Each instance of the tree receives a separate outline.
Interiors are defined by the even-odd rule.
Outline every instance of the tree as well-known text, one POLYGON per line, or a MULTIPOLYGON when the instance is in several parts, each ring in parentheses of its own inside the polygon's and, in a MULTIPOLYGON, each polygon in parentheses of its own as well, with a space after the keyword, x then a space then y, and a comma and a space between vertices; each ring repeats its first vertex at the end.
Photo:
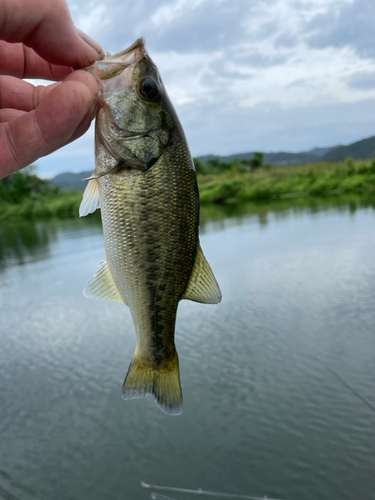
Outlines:
POLYGON ((9 203, 19 203, 34 194, 47 193, 56 193, 60 189, 51 188, 48 181, 39 178, 36 174, 36 165, 31 165, 21 170, 16 172, 0 180, 0 202, 3 201, 9 203))
POLYGON ((250 160, 250 164, 252 168, 252 169, 259 168, 263 166, 263 153, 261 152, 254 152, 254 157, 250 160))

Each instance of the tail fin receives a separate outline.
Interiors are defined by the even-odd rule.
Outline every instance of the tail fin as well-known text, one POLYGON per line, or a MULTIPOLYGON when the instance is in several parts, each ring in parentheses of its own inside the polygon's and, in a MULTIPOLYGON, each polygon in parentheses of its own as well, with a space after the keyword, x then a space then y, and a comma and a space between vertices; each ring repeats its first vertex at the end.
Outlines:
POLYGON ((160 368, 155 368, 147 364, 138 357, 136 353, 129 367, 122 389, 122 397, 125 399, 130 399, 143 397, 149 394, 153 395, 159 408, 164 412, 168 414, 175 415, 181 414, 182 410, 182 394, 180 382, 178 356, 176 352, 173 358, 160 368))

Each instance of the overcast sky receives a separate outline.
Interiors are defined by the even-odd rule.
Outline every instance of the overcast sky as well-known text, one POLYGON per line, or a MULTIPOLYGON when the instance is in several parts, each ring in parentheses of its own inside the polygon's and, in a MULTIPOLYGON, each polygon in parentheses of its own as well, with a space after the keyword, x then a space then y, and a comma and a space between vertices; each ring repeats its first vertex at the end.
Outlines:
MULTIPOLYGON (((68 0, 75 24, 101 43, 105 50, 114 53, 124 49, 140 36, 146 37, 148 51, 158 67, 165 85, 183 124, 193 156, 212 153, 219 155, 258 150, 267 152, 308 150, 313 148, 349 143, 375 134, 375 0, 136 0, 68 0)), ((85 136, 71 145, 37 162, 40 176, 52 176, 63 171, 83 171, 94 167, 92 127, 85 136)))

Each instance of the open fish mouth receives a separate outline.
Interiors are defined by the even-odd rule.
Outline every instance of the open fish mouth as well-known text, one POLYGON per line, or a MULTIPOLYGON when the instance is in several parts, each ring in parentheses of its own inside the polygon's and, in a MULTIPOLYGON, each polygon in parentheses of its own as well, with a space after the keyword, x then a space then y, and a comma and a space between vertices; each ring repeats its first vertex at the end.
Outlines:
POLYGON ((146 53, 145 42, 144 37, 140 37, 131 46, 116 54, 112 55, 108 54, 106 58, 100 61, 96 61, 93 65, 83 69, 93 75, 101 85, 101 95, 103 96, 118 89, 131 88, 134 82, 133 73, 136 66, 146 53))

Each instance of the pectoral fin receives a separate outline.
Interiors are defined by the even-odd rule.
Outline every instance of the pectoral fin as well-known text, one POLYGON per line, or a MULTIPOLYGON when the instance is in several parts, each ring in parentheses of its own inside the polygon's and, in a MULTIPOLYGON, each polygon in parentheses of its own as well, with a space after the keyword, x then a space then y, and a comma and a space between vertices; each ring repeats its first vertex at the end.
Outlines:
POLYGON ((122 298, 115 283, 110 269, 106 260, 106 258, 101 264, 102 266, 100 270, 94 275, 92 279, 84 290, 83 293, 86 297, 99 299, 104 300, 108 300, 117 301, 125 303, 122 298))
POLYGON ((99 197, 99 183, 97 178, 92 178, 87 185, 84 192, 82 201, 79 210, 79 217, 85 216, 93 212, 98 208, 100 208, 99 197))
POLYGON ((219 286, 207 261, 199 244, 194 265, 187 287, 181 299, 186 299, 198 302, 210 304, 216 304, 220 302, 222 297, 219 286))

